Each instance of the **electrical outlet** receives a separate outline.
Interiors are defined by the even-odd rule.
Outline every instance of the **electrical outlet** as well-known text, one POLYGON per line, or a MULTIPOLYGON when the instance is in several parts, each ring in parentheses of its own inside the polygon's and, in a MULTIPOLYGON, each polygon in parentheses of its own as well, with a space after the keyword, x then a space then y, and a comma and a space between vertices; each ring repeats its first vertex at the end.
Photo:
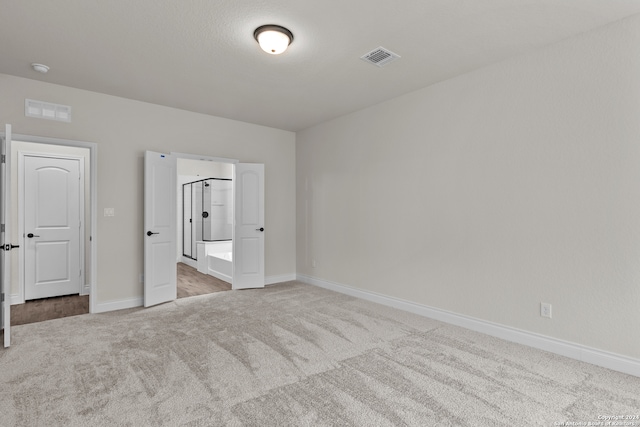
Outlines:
POLYGON ((312 268, 316 268, 316 260, 314 259, 311 264, 312 264, 312 268))
POLYGON ((548 318, 552 318, 552 305, 548 303, 541 303, 540 306, 540 316, 548 318))

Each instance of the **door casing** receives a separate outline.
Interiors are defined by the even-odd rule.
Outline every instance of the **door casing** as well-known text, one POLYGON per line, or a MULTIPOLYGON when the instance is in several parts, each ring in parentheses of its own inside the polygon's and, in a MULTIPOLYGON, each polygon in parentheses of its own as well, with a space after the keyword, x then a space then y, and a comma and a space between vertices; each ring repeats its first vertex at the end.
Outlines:
MULTIPOLYGON (((90 243, 89 241, 90 263, 90 273, 89 277, 85 277, 85 282, 89 281, 89 309, 90 313, 95 312, 97 304, 97 246, 98 242, 97 227, 97 202, 98 198, 97 183, 98 146, 97 143, 36 136, 12 133, 12 141, 19 141, 43 144, 74 147, 89 148, 90 177, 89 192, 90 201, 89 206, 90 212, 89 216, 90 220, 89 229, 90 243)), ((7 161, 7 184, 10 185, 11 177, 11 168, 17 166, 11 164, 11 161, 7 161)), ((11 153, 11 141, 7 140, 7 153, 11 153)), ((8 197, 7 204, 10 210, 11 201, 8 197)), ((4 131, 0 135, 4 136, 4 131)))
MULTIPOLYGON (((173 157, 177 160, 178 159, 186 159, 207 161, 211 161, 221 163, 230 163, 235 165, 239 163, 239 161, 235 159, 222 158, 216 157, 188 154, 182 153, 171 152, 167 154, 173 157)), ((172 209, 177 209, 177 206, 173 206, 172 209)), ((263 283, 264 281, 264 269, 263 271, 263 283)), ((145 259, 145 270, 147 262, 145 259)), ((145 228, 144 233, 148 232, 145 228)), ((176 236, 176 244, 177 242, 177 234, 176 236)), ((263 262, 264 260, 264 252, 263 254, 263 262)), ((145 273, 145 281, 147 280, 145 273)), ((263 287, 264 283, 260 286, 263 287)), ((161 154, 160 152, 155 154, 161 154)), ((234 211, 234 217, 236 214, 234 211)), ((146 296, 145 297, 144 297, 146 302, 146 296)), ((150 236, 145 236, 146 238, 150 236)), ((146 306, 147 304, 143 304, 146 306)), ((146 218, 146 212, 145 215, 146 218)))
MULTIPOLYGON (((10 251, 4 250, 0 255, 0 290, 2 297, 0 301, 2 316, 0 320, 2 324, 3 334, 3 347, 10 347, 11 339, 10 274, 10 263, 6 263, 10 258, 10 251)), ((0 223, 5 224, 10 221, 9 208, 7 204, 8 189, 7 176, 8 172, 7 167, 10 162, 6 162, 6 158, 7 148, 12 138, 11 125, 6 123, 5 128, 5 132, 0 139, 1 143, 0 149, 0 153, 4 158, 0 166, 0 223)), ((0 231, 2 238, 0 244, 4 245, 8 244, 11 248, 11 229, 6 227, 0 231)))

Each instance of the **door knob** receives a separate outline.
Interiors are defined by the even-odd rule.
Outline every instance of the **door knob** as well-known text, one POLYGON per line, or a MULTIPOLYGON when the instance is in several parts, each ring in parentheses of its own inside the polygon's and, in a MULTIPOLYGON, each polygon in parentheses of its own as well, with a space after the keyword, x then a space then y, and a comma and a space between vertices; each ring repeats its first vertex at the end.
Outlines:
POLYGON ((264 228, 262 227, 257 229, 255 230, 257 231, 264 232, 264 228))
POLYGON ((158 232, 147 231, 147 236, 150 236, 156 234, 161 234, 158 232))
POLYGON ((28 233, 27 236, 28 238, 39 237, 40 237, 39 235, 35 235, 32 233, 28 233))

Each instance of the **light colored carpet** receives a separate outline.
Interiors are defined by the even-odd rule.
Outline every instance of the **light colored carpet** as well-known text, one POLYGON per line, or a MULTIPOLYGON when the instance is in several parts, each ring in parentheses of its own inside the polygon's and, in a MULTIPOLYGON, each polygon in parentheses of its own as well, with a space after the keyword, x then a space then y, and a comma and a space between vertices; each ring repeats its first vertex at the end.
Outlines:
POLYGON ((597 422, 599 415, 640 414, 640 379, 501 340, 344 295, 290 281, 261 290, 231 291, 183 299, 157 307, 67 318, 14 327, 12 348, 0 351, 0 426, 208 426, 231 425, 272 426, 320 426, 343 425, 370 426, 511 426, 552 425, 563 422, 597 422))

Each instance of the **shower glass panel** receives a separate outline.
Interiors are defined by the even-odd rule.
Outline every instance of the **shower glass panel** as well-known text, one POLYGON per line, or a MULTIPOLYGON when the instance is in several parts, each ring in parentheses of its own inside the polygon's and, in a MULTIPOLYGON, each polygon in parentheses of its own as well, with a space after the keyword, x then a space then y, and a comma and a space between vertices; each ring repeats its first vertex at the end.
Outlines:
POLYGON ((203 187, 203 181, 199 181, 192 184, 192 208, 193 212, 192 221, 192 258, 197 260, 197 246, 196 242, 202 240, 202 223, 203 205, 202 201, 203 187))
POLYGON ((196 255, 195 254, 192 249, 191 243, 192 239, 191 231, 192 215, 192 197, 191 184, 184 184, 183 187, 183 255, 187 257, 192 257, 192 254, 196 255))
POLYGON ((223 241, 232 239, 232 179, 209 178, 201 180, 183 184, 183 255, 192 259, 197 260, 196 242, 201 241, 223 241))

